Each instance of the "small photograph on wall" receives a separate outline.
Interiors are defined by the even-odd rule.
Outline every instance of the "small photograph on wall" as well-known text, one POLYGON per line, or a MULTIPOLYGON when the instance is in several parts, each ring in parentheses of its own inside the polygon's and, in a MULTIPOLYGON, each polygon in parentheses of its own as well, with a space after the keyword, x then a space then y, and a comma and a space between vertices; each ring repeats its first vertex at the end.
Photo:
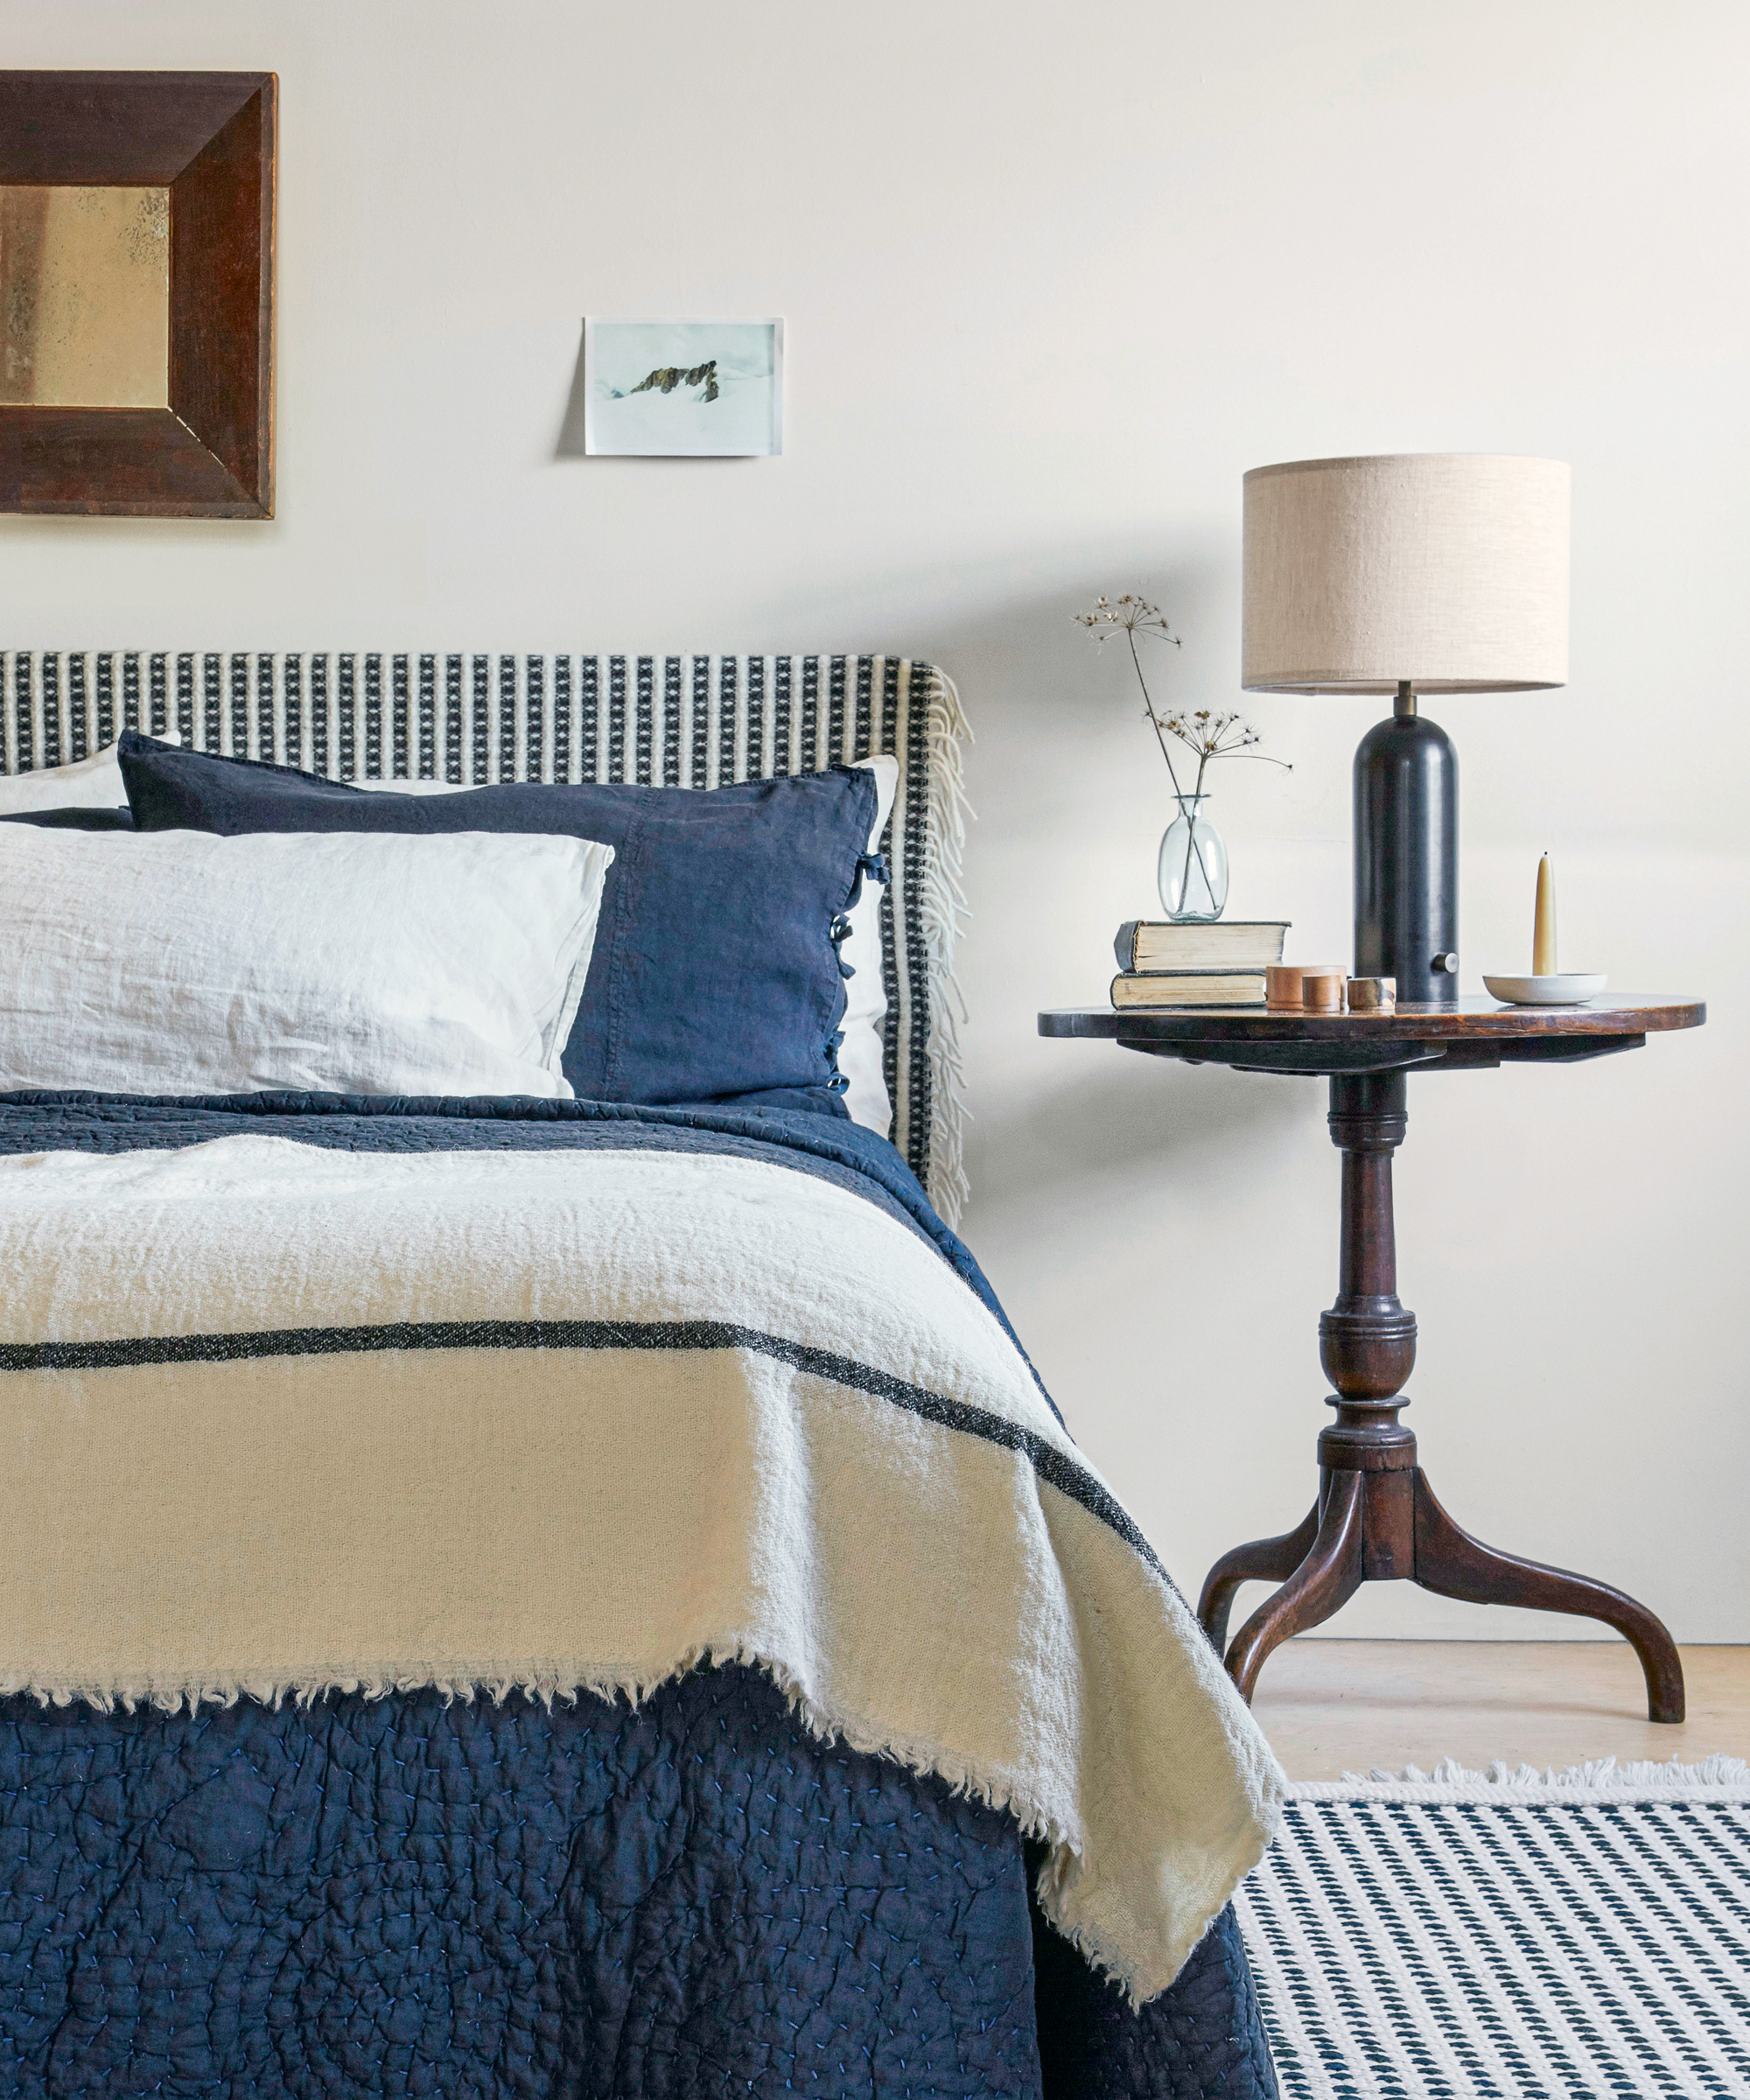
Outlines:
POLYGON ((782 448, 782 320, 779 319, 592 319, 584 321, 585 452, 593 455, 689 456, 758 456, 779 454, 782 448))

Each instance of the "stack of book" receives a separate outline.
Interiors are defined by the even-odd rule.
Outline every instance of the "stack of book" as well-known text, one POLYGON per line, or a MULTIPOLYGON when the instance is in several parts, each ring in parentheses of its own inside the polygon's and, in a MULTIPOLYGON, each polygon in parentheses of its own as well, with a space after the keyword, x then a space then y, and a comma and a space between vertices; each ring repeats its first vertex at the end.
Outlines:
POLYGON ((1264 1006, 1266 988, 1265 968, 1281 960, 1289 922, 1220 921, 1200 924, 1137 920, 1124 923, 1114 943, 1121 974, 1111 983, 1110 996, 1114 1008, 1264 1006))

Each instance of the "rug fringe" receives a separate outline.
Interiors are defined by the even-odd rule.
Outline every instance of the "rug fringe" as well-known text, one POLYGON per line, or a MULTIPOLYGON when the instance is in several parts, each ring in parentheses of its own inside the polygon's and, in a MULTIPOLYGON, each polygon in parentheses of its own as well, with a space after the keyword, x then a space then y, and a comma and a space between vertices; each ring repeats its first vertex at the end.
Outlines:
POLYGON ((1676 1799, 1698 1794, 1711 1799, 1750 1798, 1750 1763, 1717 1753, 1696 1763, 1618 1760, 1613 1756, 1540 1772, 1526 1763, 1513 1767, 1498 1759, 1479 1772, 1452 1759, 1441 1760, 1429 1774, 1410 1764, 1399 1772, 1376 1768, 1364 1774, 1346 1771, 1338 1781, 1294 1782, 1289 1797, 1300 1800, 1400 1800, 1430 1802, 1536 1799, 1576 1801, 1633 1798, 1676 1799))

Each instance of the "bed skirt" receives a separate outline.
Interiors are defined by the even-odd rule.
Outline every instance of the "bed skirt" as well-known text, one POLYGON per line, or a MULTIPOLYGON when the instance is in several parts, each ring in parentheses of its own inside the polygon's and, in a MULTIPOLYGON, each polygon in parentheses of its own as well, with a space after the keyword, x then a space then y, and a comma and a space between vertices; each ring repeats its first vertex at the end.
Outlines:
POLYGON ((446 1701, 431 1692, 166 1713, 0 1704, 0 2093, 39 2096, 481 2096, 640 2100, 722 2093, 1154 2100, 1266 2100, 1277 2087, 1231 1911, 1218 1920, 1173 1987, 1138 2012, 1029 1908, 1029 1859, 1012 1820, 929 1777, 811 1737, 762 1674, 736 1665, 679 1679, 645 1702, 446 1701))

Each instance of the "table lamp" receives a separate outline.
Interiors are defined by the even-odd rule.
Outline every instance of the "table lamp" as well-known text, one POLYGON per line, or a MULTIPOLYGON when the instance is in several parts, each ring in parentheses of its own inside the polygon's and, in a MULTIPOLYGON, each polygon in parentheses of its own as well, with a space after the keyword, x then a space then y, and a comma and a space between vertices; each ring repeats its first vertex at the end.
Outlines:
POLYGON ((1354 974, 1395 977, 1400 1001, 1453 1005, 1458 998, 1457 760, 1450 738, 1418 710, 1418 695, 1543 690, 1567 681, 1570 471, 1565 463, 1529 457, 1414 453, 1299 461, 1260 467, 1244 475, 1242 686, 1251 691, 1394 694, 1394 712, 1361 740, 1354 766, 1354 974))

